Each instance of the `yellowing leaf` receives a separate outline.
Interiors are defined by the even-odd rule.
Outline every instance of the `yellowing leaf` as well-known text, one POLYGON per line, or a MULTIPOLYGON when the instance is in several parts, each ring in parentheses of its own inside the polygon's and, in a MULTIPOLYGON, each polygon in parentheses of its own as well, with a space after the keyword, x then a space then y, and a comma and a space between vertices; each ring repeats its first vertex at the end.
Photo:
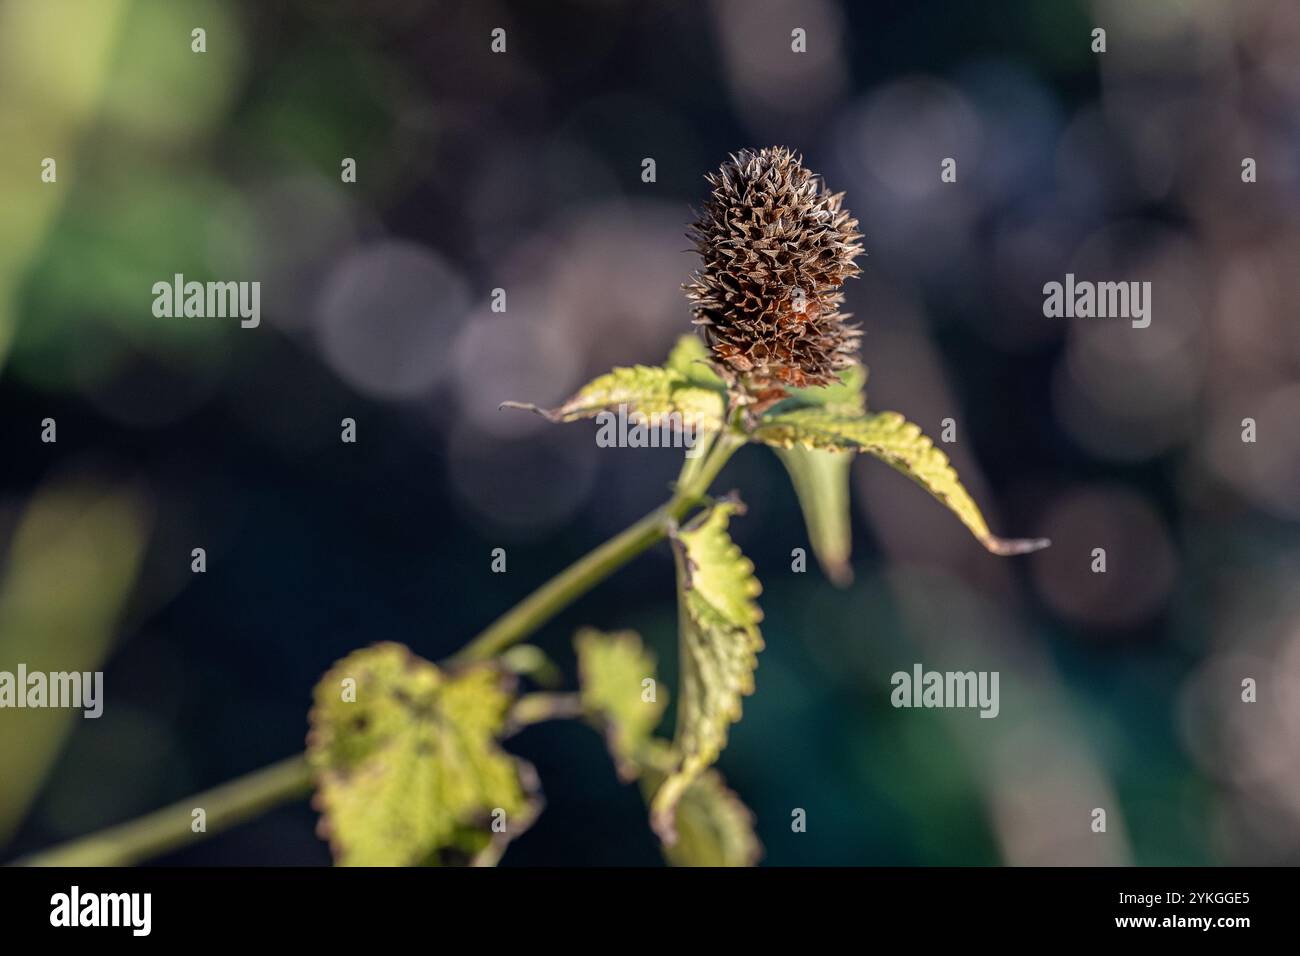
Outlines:
POLYGON ((991 533, 979 509, 965 489, 948 459, 917 426, 893 412, 858 415, 847 415, 825 407, 809 407, 770 415, 752 432, 755 439, 777 447, 861 451, 881 459, 914 480, 950 509, 989 551, 1002 555, 1022 554, 1045 547, 1050 543, 1045 539, 1002 539, 991 533))
POLYGON ((726 784, 717 769, 708 769, 685 789, 676 809, 676 843, 662 846, 664 854, 670 865, 688 867, 747 867, 755 865, 762 854, 762 846, 754 832, 754 820, 752 812, 726 784))
POLYGON ((607 634, 593 629, 584 629, 575 636, 581 686, 581 698, 584 712, 604 727, 607 743, 621 778, 625 780, 634 779, 639 772, 642 754, 661 719, 667 703, 667 690, 654 684, 648 689, 643 683, 647 680, 655 681, 655 660, 653 654, 646 650, 636 632, 626 631, 607 634))
POLYGON ((329 839, 337 864, 384 866, 494 860, 505 843, 526 829, 538 813, 533 769, 500 749, 496 741, 511 701, 507 677, 492 665, 478 665, 457 673, 447 673, 395 643, 384 643, 350 654, 328 671, 315 688, 307 755, 318 782, 316 805, 323 815, 320 829, 329 839))
MULTIPOLYGON (((603 728, 624 780, 641 777, 641 790, 650 801, 677 763, 672 749, 663 739, 652 736, 667 702, 662 684, 657 689, 658 703, 645 701, 644 680, 655 677, 655 660, 634 631, 605 633, 587 628, 575 635, 582 689, 583 708, 603 728)), ((714 769, 708 769, 686 786, 674 810, 676 841, 672 846, 661 844, 666 860, 674 866, 753 866, 763 851, 753 829, 753 815, 714 769)))
MULTIPOLYGON (((762 854, 762 846, 754 831, 754 815, 736 794, 727 787, 721 774, 714 768, 710 768, 694 779, 685 789, 675 808, 675 843, 660 843, 666 861, 672 866, 727 867, 755 866, 762 854)), ((646 764, 641 783, 643 793, 649 801, 661 786, 672 763, 671 747, 656 738, 645 751, 646 764)))
POLYGON ((651 823, 665 845, 674 844, 676 808, 685 791, 717 758, 726 745, 729 726, 742 716, 741 697, 753 692, 757 653, 764 647, 758 625, 763 615, 754 600, 761 590, 750 563, 726 533, 730 517, 740 509, 738 502, 722 501, 677 535, 675 552, 678 584, 680 655, 681 673, 676 733, 673 745, 673 768, 651 803, 651 823))
POLYGON ((617 412, 622 405, 631 422, 660 428, 665 424, 697 431, 712 432, 722 429, 727 403, 726 387, 711 365, 708 351, 695 335, 684 335, 676 343, 664 367, 647 366, 619 367, 593 380, 558 408, 546 410, 528 403, 506 402, 501 406, 536 411, 552 421, 567 422, 593 417, 603 412, 617 412))
POLYGON ((721 401, 719 396, 691 384, 689 380, 675 372, 659 367, 635 366, 631 368, 617 368, 591 382, 559 409, 560 415, 566 420, 590 416, 603 409, 612 409, 623 403, 651 421, 675 411, 685 414, 688 410, 703 413, 711 411, 716 424, 721 420, 721 401))
POLYGON ((622 406, 629 421, 659 428, 665 424, 707 432, 716 431, 722 427, 726 401, 724 392, 698 384, 681 373, 667 368, 639 366, 616 368, 592 381, 558 408, 548 410, 529 404, 506 402, 502 407, 524 408, 540 413, 551 421, 566 422, 593 417, 602 412, 617 412, 622 406))

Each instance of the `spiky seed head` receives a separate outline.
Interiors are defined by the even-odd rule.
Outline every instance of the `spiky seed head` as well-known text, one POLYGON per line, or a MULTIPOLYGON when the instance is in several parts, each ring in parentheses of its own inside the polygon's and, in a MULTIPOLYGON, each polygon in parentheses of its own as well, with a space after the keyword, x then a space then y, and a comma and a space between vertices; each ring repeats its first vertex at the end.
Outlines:
POLYGON ((724 368, 754 392, 779 392, 786 386, 801 387, 829 384, 839 370, 856 363, 860 332, 839 309, 844 300, 840 288, 845 279, 861 273, 854 261, 862 249, 856 221, 842 206, 843 193, 830 194, 821 178, 804 167, 800 158, 781 146, 735 153, 716 173, 705 176, 713 190, 689 233, 703 262, 684 288, 707 344, 724 368))

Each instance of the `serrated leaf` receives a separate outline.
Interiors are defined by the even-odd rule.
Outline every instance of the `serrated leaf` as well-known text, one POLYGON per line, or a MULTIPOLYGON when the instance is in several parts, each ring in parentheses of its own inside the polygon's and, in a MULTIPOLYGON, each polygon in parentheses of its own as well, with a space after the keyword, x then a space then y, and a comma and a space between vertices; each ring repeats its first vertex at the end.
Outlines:
POLYGON ((689 867, 748 867, 756 865, 762 854, 762 846, 754 831, 753 813, 725 783, 721 774, 711 768, 695 779, 685 790, 676 808, 676 843, 661 846, 665 857, 672 866, 689 867))
POLYGON ((660 428, 666 423, 698 432, 713 432, 722 428, 726 405, 725 391, 701 383, 703 372, 685 373, 672 368, 638 365, 630 367, 619 367, 595 379, 556 409, 543 409, 531 404, 506 402, 501 406, 536 411, 554 422, 568 422, 594 417, 603 412, 617 412, 622 408, 630 422, 660 428))
POLYGON ((652 700, 646 700, 643 682, 656 676, 654 655, 645 649, 638 634, 631 631, 605 633, 592 629, 584 629, 576 635, 574 641, 578 659, 581 699, 585 713, 604 730, 607 743, 621 778, 629 781, 639 774, 642 755, 662 717, 668 699, 666 689, 656 684, 652 700))
POLYGON ((465 860, 488 863, 504 842, 524 831, 537 814, 536 783, 531 767, 507 754, 496 743, 512 699, 509 677, 491 664, 477 665, 456 673, 445 672, 396 643, 383 643, 353 653, 336 664, 315 687, 307 754, 317 780, 316 806, 322 813, 322 828, 340 865, 400 866, 465 860), (504 811, 505 832, 497 833, 491 826, 497 811, 504 811))
POLYGON ((765 418, 752 432, 755 439, 776 447, 858 451, 873 455, 914 480, 950 509, 989 551, 1002 555, 1023 554, 1049 545, 1046 539, 1002 539, 991 533, 978 507, 965 489, 946 455, 914 424, 894 412, 859 415, 847 415, 827 407, 808 407, 773 414, 765 418))
POLYGON ((685 790, 714 762, 725 747, 730 725, 742 717, 741 697, 753 693, 757 654, 764 646, 758 626, 763 614, 754 600, 761 590, 750 563, 726 533, 730 517, 741 509, 738 502, 722 501, 676 535, 674 552, 677 566, 681 674, 676 734, 673 744, 673 768, 651 802, 652 825, 667 846, 675 843, 675 809, 685 790))
POLYGON ((827 578, 838 586, 846 586, 852 582, 853 576, 849 561, 851 550, 851 523, 849 481, 853 456, 849 453, 806 448, 798 446, 787 449, 777 447, 776 452, 791 478, 804 518, 812 548, 827 578))

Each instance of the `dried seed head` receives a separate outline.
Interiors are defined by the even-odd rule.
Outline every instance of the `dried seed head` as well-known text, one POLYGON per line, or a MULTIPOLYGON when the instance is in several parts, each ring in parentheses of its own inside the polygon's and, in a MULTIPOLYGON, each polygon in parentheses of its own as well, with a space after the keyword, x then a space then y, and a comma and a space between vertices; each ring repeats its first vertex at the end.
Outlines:
POLYGON ((862 250, 856 220, 841 207, 843 194, 834 194, 786 148, 743 150, 706 179, 713 188, 701 214, 688 233, 704 263, 684 287, 703 335, 718 361, 752 390, 769 393, 790 386, 799 387, 829 384, 838 370, 856 363, 860 331, 845 321, 851 317, 838 311, 843 302, 842 281, 861 272, 853 261, 862 250))

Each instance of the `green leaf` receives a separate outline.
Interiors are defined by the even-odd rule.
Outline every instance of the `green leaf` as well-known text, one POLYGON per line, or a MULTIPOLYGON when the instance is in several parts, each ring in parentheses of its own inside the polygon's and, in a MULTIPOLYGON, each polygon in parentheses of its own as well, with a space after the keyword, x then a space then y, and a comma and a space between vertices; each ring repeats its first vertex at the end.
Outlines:
POLYGON ((741 697, 753 692, 757 653, 764 647, 758 625, 763 615, 754 600, 761 590, 750 563, 727 534, 728 520, 742 508, 737 501, 721 501, 676 535, 674 552, 677 568, 681 680, 672 770, 651 803, 651 824, 667 846, 676 843, 675 810, 686 789, 715 761, 726 745, 729 726, 742 717, 741 697))
POLYGON ((867 369, 862 365, 854 364, 839 373, 839 383, 820 387, 789 389, 790 398, 773 407, 772 411, 778 413, 783 410, 791 410, 801 407, 823 407, 844 415, 862 414, 865 410, 866 400, 864 389, 867 378, 867 369))
POLYGON ((559 687, 564 683, 564 677, 558 666, 537 646, 529 644, 519 644, 504 651, 497 659, 498 664, 507 671, 518 676, 529 678, 539 686, 552 689, 559 687))
POLYGON ((851 550, 851 524, 849 482, 853 456, 847 453, 795 446, 789 449, 777 448, 776 452, 790 476, 802 511, 812 548, 827 578, 838 586, 845 587, 853 581, 853 574, 849 561, 851 550))
POLYGON ((762 854, 762 846, 755 833, 753 814, 734 792, 727 787, 721 774, 711 768, 695 779, 685 790, 676 808, 675 826, 677 837, 675 844, 662 846, 664 856, 671 865, 682 867, 748 867, 756 865, 762 854))
MULTIPOLYGON (((842 587, 851 583, 853 575, 849 561, 851 550, 851 524, 849 482, 852 454, 796 446, 787 449, 778 447, 777 453, 791 478, 804 518, 812 548, 826 576, 835 584, 842 587)), ((867 373, 863 366, 855 364, 841 372, 838 383, 825 387, 792 389, 790 398, 773 407, 771 415, 802 408, 822 408, 840 415, 853 416, 864 414, 866 401, 864 391, 867 373)))
POLYGON ((592 629, 583 629, 574 638, 578 661, 583 709, 592 720, 604 728, 607 744, 622 780, 632 780, 638 775, 644 752, 667 704, 667 691, 655 684, 651 700, 646 700, 645 679, 655 680, 655 656, 643 647, 640 637, 633 631, 605 633, 592 629))
MULTIPOLYGON (((138 578, 154 521, 146 499, 130 485, 101 484, 78 472, 78 477, 49 481, 36 489, 19 515, 7 502, 0 518, 0 541, 9 537, 8 554, 0 549, 0 669, 11 671, 22 661, 30 672, 88 673, 101 670, 109 656, 138 578)), ((82 711, 55 707, 7 708, 0 712, 0 845, 5 845, 36 799, 75 726, 82 723, 82 711)))
POLYGON ((552 421, 569 422, 624 408, 630 420, 658 428, 671 415, 679 416, 681 425, 707 432, 718 431, 723 427, 727 401, 725 386, 709 364, 707 351, 695 336, 683 336, 674 348, 665 367, 647 366, 618 367, 590 382, 558 408, 546 410, 528 403, 506 402, 501 406, 535 411, 552 421))
POLYGON ((991 533, 980 511, 965 489, 948 459, 917 426, 893 412, 858 415, 846 414, 828 407, 806 407, 790 411, 778 411, 764 418, 751 434, 755 439, 776 447, 860 451, 879 458, 914 480, 950 509, 989 551, 1003 555, 1027 553, 1048 546, 1047 539, 1001 539, 991 533))
POLYGON ((694 384, 721 392, 725 392, 726 386, 723 380, 714 369, 710 353, 699 337, 693 334, 687 334, 680 337, 670 353, 666 365, 669 370, 675 372, 694 384))
POLYGON ((453 862, 494 862, 507 843, 529 826, 540 808, 533 768, 504 752, 496 743, 512 699, 509 676, 490 664, 476 665, 456 673, 445 672, 396 643, 383 643, 355 652, 337 663, 315 687, 307 754, 317 780, 316 805, 323 815, 321 826, 340 865, 398 866, 453 862), (492 825, 504 822, 504 833, 492 825))

